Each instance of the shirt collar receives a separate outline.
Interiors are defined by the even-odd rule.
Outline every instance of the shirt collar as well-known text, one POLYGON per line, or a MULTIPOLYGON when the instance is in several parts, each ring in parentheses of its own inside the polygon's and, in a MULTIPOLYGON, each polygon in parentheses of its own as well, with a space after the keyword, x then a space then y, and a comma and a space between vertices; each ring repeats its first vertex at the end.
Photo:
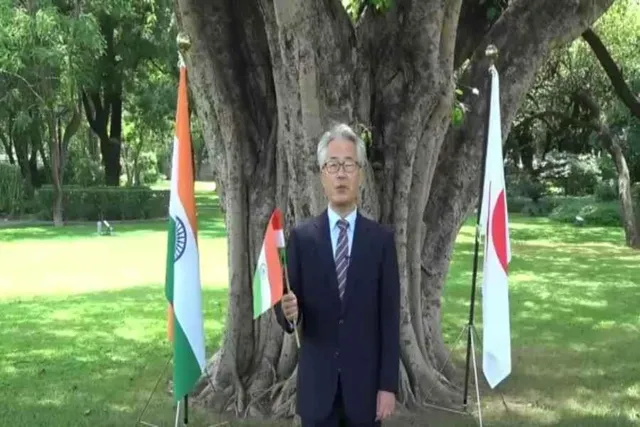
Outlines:
MULTIPOLYGON (((332 231, 337 225, 338 220, 341 219, 340 215, 337 213, 329 206, 328 208, 328 212, 329 226, 332 231)), ((354 230, 355 223, 357 215, 357 208, 351 212, 344 218, 349 224, 349 230, 354 230)))

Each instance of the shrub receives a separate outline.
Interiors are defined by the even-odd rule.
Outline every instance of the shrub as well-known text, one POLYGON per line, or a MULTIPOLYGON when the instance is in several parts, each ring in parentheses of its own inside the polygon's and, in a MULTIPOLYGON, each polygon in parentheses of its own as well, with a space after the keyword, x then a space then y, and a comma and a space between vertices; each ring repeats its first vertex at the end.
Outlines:
POLYGON ((553 151, 546 155, 545 159, 541 164, 541 173, 540 178, 549 185, 556 187, 563 188, 566 195, 584 195, 593 194, 596 184, 601 180, 601 173, 598 163, 598 158, 590 154, 575 154, 563 152, 553 151))
POLYGON ((553 210, 559 203, 559 198, 555 197, 548 196, 540 199, 536 201, 531 200, 524 204, 519 212, 525 215, 537 217, 540 216, 546 216, 550 215, 553 210))
POLYGON ((637 183, 632 184, 632 194, 634 201, 635 199, 636 204, 640 205, 640 182, 635 182, 637 183))
POLYGON ((85 187, 91 187, 103 185, 105 181, 103 166, 97 161, 87 157, 79 157, 81 158, 74 159, 73 166, 70 170, 69 179, 66 181, 70 184, 79 185, 85 187))
POLYGON ((601 177, 603 181, 613 181, 617 180, 618 176, 614 163, 610 156, 605 154, 598 159, 598 167, 601 172, 601 177))
POLYGON ((156 154, 153 152, 142 152, 139 157, 137 166, 139 172, 140 184, 147 185, 154 184, 158 181, 159 177, 158 162, 156 154))
MULTIPOLYGON (((145 187, 91 187, 87 188, 70 186, 71 187, 63 187, 63 216, 65 221, 80 220, 126 220, 160 218, 165 217, 168 211, 169 197, 169 190, 155 190, 145 187)), ((36 192, 36 199, 39 210, 39 218, 46 220, 52 220, 53 192, 52 187, 44 187, 36 192)))
POLYGON ((21 213, 25 206, 25 191, 23 179, 20 170, 18 166, 4 163, 0 163, 0 215, 12 215, 21 213))
POLYGON ((622 224, 619 204, 617 201, 603 202, 599 202, 593 197, 567 197, 562 199, 549 216, 552 219, 560 222, 573 223, 578 215, 582 217, 586 225, 605 226, 619 226, 622 224))
POLYGON ((507 209, 509 213, 521 213, 523 209, 527 204, 531 202, 528 198, 520 196, 515 196, 511 197, 507 193, 507 209))
POLYGON ((604 181, 597 184, 595 190, 595 196, 596 200, 601 201, 611 201, 618 200, 618 187, 616 181, 610 180, 612 181, 604 181))

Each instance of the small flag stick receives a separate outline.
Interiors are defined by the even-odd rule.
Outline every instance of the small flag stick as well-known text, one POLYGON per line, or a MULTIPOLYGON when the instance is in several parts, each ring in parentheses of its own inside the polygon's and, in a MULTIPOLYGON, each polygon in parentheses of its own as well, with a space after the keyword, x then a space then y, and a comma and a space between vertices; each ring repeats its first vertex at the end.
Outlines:
MULTIPOLYGON (((283 267, 287 292, 291 292, 291 288, 290 287, 288 271, 286 263, 283 263, 283 267)), ((300 346, 300 341, 297 326, 297 318, 296 320, 293 324, 297 347, 299 350, 300 346)), ((300 314, 299 312, 298 315, 300 314)))

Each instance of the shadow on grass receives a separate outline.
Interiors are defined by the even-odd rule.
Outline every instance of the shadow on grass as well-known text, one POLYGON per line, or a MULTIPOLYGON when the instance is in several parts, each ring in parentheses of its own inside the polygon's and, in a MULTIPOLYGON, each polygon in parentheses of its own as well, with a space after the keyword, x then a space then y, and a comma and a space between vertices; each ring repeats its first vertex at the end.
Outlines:
MULTIPOLYGON (((116 291, 86 294, 64 298, 40 298, 22 302, 16 300, 0 304, 0 310, 3 314, 0 329, 0 352, 3 356, 0 362, 0 425, 50 426, 105 425, 132 425, 173 351, 166 338, 166 304, 162 285, 116 291)), ((204 289, 203 294, 207 358, 212 356, 220 341, 226 312, 227 289, 204 289)), ((156 409, 170 407, 171 403, 167 384, 172 372, 170 366, 164 374, 154 399, 156 409)))
MULTIPOLYGON (((635 302, 640 300, 640 254, 625 247, 619 239, 621 231, 615 228, 578 229, 537 219, 525 219, 512 227, 512 261, 509 268, 512 351, 513 372, 497 390, 504 394, 508 405, 517 407, 515 413, 505 413, 499 394, 484 387, 482 393, 487 402, 493 400, 500 416, 491 419, 491 424, 498 426, 633 426, 631 417, 637 417, 639 407, 640 347, 637 337, 640 332, 640 321, 635 302)), ((468 319, 472 275, 473 229, 465 228, 455 249, 443 300, 443 327, 447 344, 452 345, 468 319)), ((482 338, 482 254, 480 254, 480 267, 477 284, 475 324, 482 338)), ((466 339, 458 340, 454 356, 455 362, 464 369, 466 339)), ((478 370, 482 376, 481 340, 478 345, 478 370)))

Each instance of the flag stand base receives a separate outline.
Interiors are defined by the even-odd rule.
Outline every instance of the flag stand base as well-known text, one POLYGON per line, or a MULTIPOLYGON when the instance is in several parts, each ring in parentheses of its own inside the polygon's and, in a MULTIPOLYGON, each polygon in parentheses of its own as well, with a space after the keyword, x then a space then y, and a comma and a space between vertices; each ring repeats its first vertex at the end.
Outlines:
POLYGON ((170 355, 167 360, 164 367, 160 373, 156 381, 155 385, 148 398, 146 403, 137 420, 134 426, 143 425, 149 427, 159 427, 141 420, 148 407, 156 391, 158 386, 164 375, 173 357, 174 356, 170 355))
MULTIPOLYGON (((455 347, 466 332, 467 339, 464 388, 463 401, 463 411, 459 411, 434 405, 428 405, 434 408, 462 414, 470 414, 467 410, 467 404, 470 364, 472 364, 474 376, 478 415, 478 420, 480 427, 483 427, 477 364, 476 357, 476 340, 481 341, 477 333, 474 323, 475 300, 477 283, 481 230, 481 217, 483 208, 484 186, 486 172, 487 154, 489 138, 492 84, 492 78, 490 77, 487 82, 486 99, 486 107, 487 113, 484 140, 484 145, 482 153, 481 173, 479 183, 478 203, 476 209, 477 216, 476 221, 475 239, 473 263, 473 268, 468 322, 463 328, 453 345, 455 347)), ((497 57, 498 51, 495 45, 489 45, 486 50, 485 54, 489 60, 492 68, 497 57)), ((451 356, 451 352, 439 372, 442 373, 448 362, 451 356)))
POLYGON ((175 419, 175 427, 179 427, 180 425, 179 420, 180 422, 180 401, 177 402, 177 403, 175 419))
MULTIPOLYGON (((142 425, 148 427, 158 427, 160 426, 143 421, 142 418, 148 407, 155 393, 160 382, 164 376, 167 368, 173 358, 172 354, 167 360, 164 367, 160 373, 143 409, 140 414, 135 424, 135 427, 142 425)), ((184 426, 188 426, 188 396, 185 396, 182 400, 177 402, 175 420, 175 427, 184 426), (184 411, 183 424, 180 424, 181 404, 184 403, 184 411)), ((210 378, 207 369, 205 369, 203 373, 210 382, 210 378)))
MULTIPOLYGON (((471 324, 465 324, 453 345, 452 351, 458 344, 465 333, 469 344, 467 348, 467 355, 471 357, 474 376, 474 380, 478 417, 478 423, 480 427, 483 427, 480 393, 476 355, 476 339, 479 340, 475 325, 471 324)), ((468 411, 467 398, 467 384, 465 384, 465 389, 463 401, 463 410, 458 410, 442 406, 431 404, 425 404, 425 406, 438 410, 454 413, 461 415, 467 415, 474 416, 468 411)), ((449 356, 439 371, 441 373, 447 365, 451 356, 449 356)))

